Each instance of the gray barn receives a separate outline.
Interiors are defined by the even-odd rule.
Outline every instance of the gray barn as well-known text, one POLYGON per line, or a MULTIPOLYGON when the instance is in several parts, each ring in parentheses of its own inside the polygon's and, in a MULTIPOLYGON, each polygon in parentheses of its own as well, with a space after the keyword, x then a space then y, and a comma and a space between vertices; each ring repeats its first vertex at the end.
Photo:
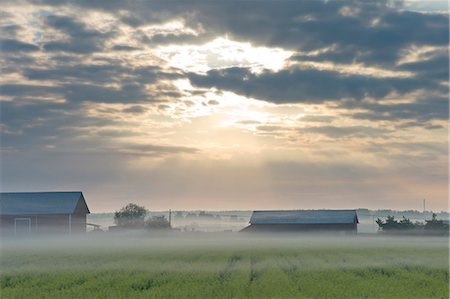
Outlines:
POLYGON ((274 210, 272 211, 254 211, 250 220, 250 225, 242 230, 244 232, 336 232, 357 233, 358 218, 355 210, 274 210))
POLYGON ((2 235, 21 235, 33 233, 73 233, 86 232, 86 215, 90 213, 82 192, 28 192, 26 193, 0 193, 0 226, 2 235))

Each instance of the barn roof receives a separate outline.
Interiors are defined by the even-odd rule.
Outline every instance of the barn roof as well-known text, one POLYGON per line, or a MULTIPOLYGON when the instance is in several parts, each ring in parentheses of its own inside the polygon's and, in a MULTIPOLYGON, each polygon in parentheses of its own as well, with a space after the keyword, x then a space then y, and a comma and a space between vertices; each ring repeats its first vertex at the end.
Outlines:
POLYGON ((86 213, 90 213, 84 198, 82 192, 27 192, 23 193, 0 193, 0 215, 28 215, 41 214, 39 215, 48 214, 72 214, 77 207, 83 209, 86 213))
POLYGON ((254 211, 250 220, 250 224, 338 224, 359 223, 357 217, 356 210, 273 210, 269 211, 254 211))

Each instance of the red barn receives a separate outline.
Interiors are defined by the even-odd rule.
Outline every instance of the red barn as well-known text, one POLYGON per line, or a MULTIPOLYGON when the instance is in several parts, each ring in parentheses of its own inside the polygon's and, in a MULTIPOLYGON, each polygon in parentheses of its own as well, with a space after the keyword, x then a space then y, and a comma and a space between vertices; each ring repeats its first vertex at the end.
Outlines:
POLYGON ((82 192, 28 192, 24 193, 0 193, 0 227, 3 235, 21 235, 35 233, 49 233, 47 234, 62 233, 66 234, 86 232, 86 216, 90 213, 82 192))

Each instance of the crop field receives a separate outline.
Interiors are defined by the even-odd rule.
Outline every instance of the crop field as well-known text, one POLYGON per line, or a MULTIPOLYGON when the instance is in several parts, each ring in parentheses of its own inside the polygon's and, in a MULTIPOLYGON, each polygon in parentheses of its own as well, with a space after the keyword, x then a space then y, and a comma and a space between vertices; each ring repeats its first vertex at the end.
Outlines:
POLYGON ((2 298, 449 298, 449 266, 448 238, 419 238, 355 237, 259 236, 196 234, 161 236, 140 235, 128 236, 121 235, 95 236, 91 234, 77 239, 19 240, 6 240, 2 241, 0 286, 2 298))

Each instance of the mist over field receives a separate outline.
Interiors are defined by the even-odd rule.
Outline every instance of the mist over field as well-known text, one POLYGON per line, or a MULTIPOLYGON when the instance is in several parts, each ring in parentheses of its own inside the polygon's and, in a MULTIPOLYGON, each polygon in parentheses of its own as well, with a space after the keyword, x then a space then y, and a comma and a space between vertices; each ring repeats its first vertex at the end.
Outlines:
MULTIPOLYGON (((216 232, 232 231, 236 232, 248 226, 253 211, 244 210, 240 211, 233 211, 148 211, 147 217, 158 216, 163 216, 167 219, 171 218, 172 227, 178 230, 185 231, 216 232)), ((405 217, 414 222, 418 222, 425 223, 425 220, 431 219, 433 212, 429 211, 424 212, 414 211, 376 210, 358 209, 357 214, 359 222, 357 229, 359 233, 375 233, 379 231, 379 228, 375 221, 379 218, 384 219, 388 216, 394 216, 398 219, 405 217)), ((114 225, 114 213, 94 213, 87 216, 88 223, 98 224, 102 230, 108 230, 108 227, 114 225)), ((450 220, 450 214, 445 211, 437 212, 437 218, 443 220, 450 220)))
MULTIPOLYGON (((189 233, 167 232, 148 233, 144 231, 135 231, 126 233, 114 233, 104 234, 94 233, 84 236, 76 236, 63 238, 47 237, 42 237, 23 240, 11 239, 3 240, 1 248, 2 252, 3 264, 10 271, 40 271, 67 270, 65 266, 80 270, 107 269, 124 266, 129 259, 124 253, 129 253, 131 257, 135 254, 148 254, 148 260, 150 264, 143 263, 133 265, 133 269, 153 271, 157 270, 184 271, 183 267, 179 268, 175 266, 183 259, 184 254, 192 254, 201 260, 203 255, 207 257, 209 253, 267 251, 282 249, 292 253, 305 251, 312 252, 316 250, 329 250, 344 255, 339 259, 335 259, 332 264, 321 260, 319 253, 315 259, 308 258, 290 261, 294 264, 300 264, 309 269, 322 268, 364 268, 368 266, 396 266, 400 265, 421 266, 433 268, 438 268, 449 258, 444 254, 439 257, 439 253, 448 252, 448 238, 436 237, 419 238, 415 237, 389 236, 360 236, 336 235, 328 233, 318 234, 270 234, 260 233, 256 235, 245 233, 231 233, 227 234, 207 233, 189 233), (36 261, 26 260, 16 261, 14 266, 10 257, 23 255, 45 255, 54 261, 36 259, 36 261), (435 253, 429 256, 423 255, 415 259, 413 253, 435 249, 435 253), (391 251, 398 255, 403 251, 404 255, 397 260, 385 259, 391 251), (113 261, 110 254, 120 256, 125 260, 118 259, 112 264, 105 263, 113 261), (158 262, 158 256, 171 255, 170 259, 158 262), (364 255, 370 251, 371 257, 364 255), (180 260, 175 256, 181 253, 180 260), (78 256, 81 260, 71 259, 78 256), (374 253, 383 248, 379 253, 374 253)), ((208 263, 199 265, 198 271, 208 270, 208 263)))
POLYGON ((3 298, 40 298, 48 296, 62 298, 86 297, 131 298, 170 298, 189 297, 193 298, 256 297, 263 296, 279 298, 301 297, 328 298, 359 297, 376 298, 382 297, 397 298, 448 298, 448 238, 424 238, 411 237, 310 235, 294 234, 263 234, 255 235, 239 233, 162 233, 134 232, 112 234, 93 233, 78 237, 56 238, 52 237, 21 240, 6 240, 2 242, 1 273, 0 280, 3 298))

